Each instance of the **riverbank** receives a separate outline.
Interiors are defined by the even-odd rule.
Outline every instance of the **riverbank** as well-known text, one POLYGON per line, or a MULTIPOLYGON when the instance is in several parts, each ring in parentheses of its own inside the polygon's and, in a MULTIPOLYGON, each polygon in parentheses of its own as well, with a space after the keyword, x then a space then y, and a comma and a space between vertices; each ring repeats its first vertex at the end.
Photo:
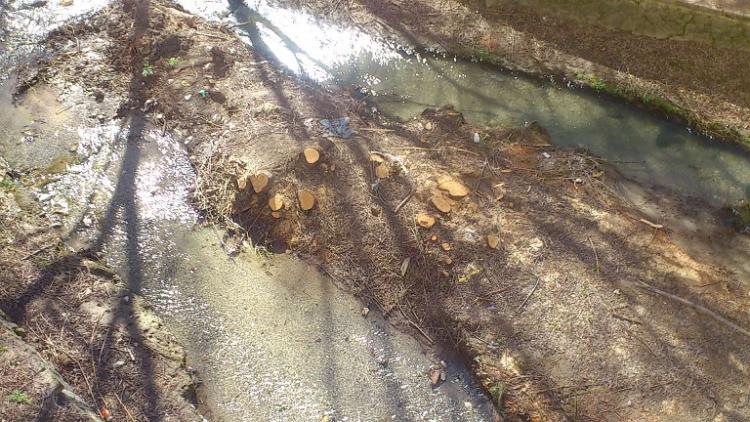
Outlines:
MULTIPOLYGON (((363 315, 376 308, 427 345, 451 348, 463 355, 498 406, 500 420, 643 420, 716 420, 747 417, 748 335, 747 239, 715 222, 713 211, 663 192, 649 191, 628 183, 608 163, 588 154, 556 149, 540 125, 488 129, 466 123, 460 113, 449 107, 427 111, 404 124, 379 117, 354 91, 326 89, 291 76, 233 33, 156 1, 146 9, 110 7, 84 24, 71 24, 45 42, 57 55, 24 76, 19 101, 45 84, 83 87, 84 94, 111 106, 103 121, 122 115, 185 140, 198 177, 193 199, 211 220, 225 224, 237 235, 226 243, 240 245, 246 233, 254 249, 290 253, 309 261, 367 302, 363 315)), ((444 386, 439 368, 421 375, 424 385, 444 386)), ((243 25, 242 32, 259 49, 257 22, 243 25)), ((124 203, 125 215, 138 208, 124 203)))
MULTIPOLYGON (((449 0, 422 2, 352 0, 338 3, 335 9, 326 1, 285 0, 280 3, 309 10, 326 19, 348 25, 352 24, 379 36, 386 36, 401 44, 421 48, 435 49, 529 74, 544 79, 551 78, 572 83, 622 99, 677 120, 695 129, 703 131, 715 137, 750 145, 750 127, 746 121, 750 111, 750 81, 743 69, 750 58, 750 51, 677 37, 664 39, 613 28, 552 12, 563 5, 545 8, 514 1, 459 1, 449 0)), ((638 17, 623 16, 619 23, 638 17)), ((702 13, 722 14, 702 8, 702 13)))

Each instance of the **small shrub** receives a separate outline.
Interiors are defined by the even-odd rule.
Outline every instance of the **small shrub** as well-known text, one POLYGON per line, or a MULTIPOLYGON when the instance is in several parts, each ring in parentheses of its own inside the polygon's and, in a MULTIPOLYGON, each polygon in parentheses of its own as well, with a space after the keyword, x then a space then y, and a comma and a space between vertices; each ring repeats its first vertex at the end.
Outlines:
POLYGON ((167 64, 172 67, 173 67, 177 66, 178 62, 178 59, 175 57, 171 57, 167 59, 167 64))

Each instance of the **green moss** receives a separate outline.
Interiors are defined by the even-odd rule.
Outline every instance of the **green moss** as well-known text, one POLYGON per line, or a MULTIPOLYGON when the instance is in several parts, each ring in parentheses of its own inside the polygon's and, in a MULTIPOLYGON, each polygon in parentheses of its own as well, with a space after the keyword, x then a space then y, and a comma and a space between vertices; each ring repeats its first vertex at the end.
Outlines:
POLYGON ((14 181, 9 177, 3 177, 0 181, 0 189, 7 191, 11 191, 14 189, 15 185, 14 181))
POLYGON ((648 94, 643 94, 640 98, 643 104, 651 108, 665 113, 668 115, 678 117, 689 123, 694 121, 694 117, 692 113, 678 106, 666 99, 661 97, 648 94))
POLYGON ((29 405, 32 404, 32 401, 28 394, 21 390, 17 389, 12 391, 8 398, 9 401, 16 403, 29 405))
POLYGON ((487 62, 491 61, 492 57, 492 55, 489 49, 483 48, 476 48, 472 50, 471 56, 472 58, 478 61, 487 62))
POLYGON ((628 92, 618 85, 607 81, 594 75, 578 74, 577 79, 583 82, 593 90, 614 96, 619 97, 629 98, 628 92))

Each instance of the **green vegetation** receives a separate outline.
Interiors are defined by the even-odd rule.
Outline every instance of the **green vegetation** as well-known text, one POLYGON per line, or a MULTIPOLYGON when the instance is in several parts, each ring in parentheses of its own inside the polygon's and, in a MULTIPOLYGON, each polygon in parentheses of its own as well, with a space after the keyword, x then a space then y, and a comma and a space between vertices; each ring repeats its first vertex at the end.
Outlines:
POLYGON ((682 119, 689 123, 693 121, 693 114, 669 101, 664 98, 648 94, 644 94, 640 98, 643 104, 653 109, 661 111, 670 116, 674 116, 682 119))
POLYGON ((506 389, 505 383, 499 382, 490 388, 489 391, 493 398, 498 408, 502 408, 502 399, 506 389))
POLYGON ((167 59, 167 64, 172 67, 173 67, 177 66, 178 62, 178 59, 175 57, 171 57, 167 59))
POLYGON ((492 57, 492 55, 488 49, 484 48, 475 48, 472 52, 471 56, 476 60, 482 62, 487 61, 491 61, 492 57))
POLYGON ((601 92, 618 97, 628 98, 627 91, 616 84, 611 83, 594 75, 578 74, 576 78, 582 81, 592 89, 598 92, 601 92))
POLYGON ((15 184, 14 184, 13 180, 9 177, 3 177, 0 181, 0 188, 8 191, 13 190, 15 184))
POLYGON ((750 233, 750 197, 748 200, 744 200, 732 207, 730 207, 731 214, 731 223, 738 231, 750 233))
POLYGON ((32 404, 32 401, 28 394, 21 390, 17 389, 12 391, 8 398, 9 401, 16 403, 29 405, 32 404))
POLYGON ((2 345, 0 345, 0 354, 2 354, 8 351, 8 348, 6 346, 2 345))
POLYGON ((143 66, 142 73, 142 77, 146 77, 150 76, 154 74, 154 70, 153 65, 147 62, 145 62, 143 66))

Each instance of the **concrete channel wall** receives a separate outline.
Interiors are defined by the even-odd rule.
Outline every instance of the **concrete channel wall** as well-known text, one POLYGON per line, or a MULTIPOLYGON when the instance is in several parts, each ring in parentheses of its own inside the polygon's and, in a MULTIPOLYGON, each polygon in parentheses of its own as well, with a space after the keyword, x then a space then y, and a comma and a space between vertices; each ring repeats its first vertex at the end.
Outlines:
POLYGON ((559 0, 484 0, 486 8, 499 7, 508 2, 518 2, 534 8, 577 20, 589 24, 600 25, 611 29, 663 39, 686 40, 710 44, 717 47, 750 50, 750 0, 559 0))

